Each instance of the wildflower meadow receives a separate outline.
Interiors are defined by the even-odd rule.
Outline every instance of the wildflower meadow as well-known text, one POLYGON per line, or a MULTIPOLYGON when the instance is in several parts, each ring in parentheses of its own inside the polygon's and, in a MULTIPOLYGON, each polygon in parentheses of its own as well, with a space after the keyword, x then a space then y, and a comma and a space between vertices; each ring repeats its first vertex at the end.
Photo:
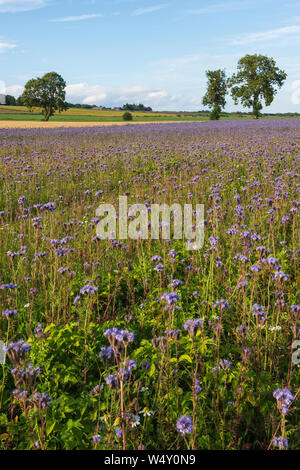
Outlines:
POLYGON ((299 189, 300 121, 296 119, 272 119, 116 126, 102 128, 0 129, 0 450, 267 450, 299 448, 299 375, 300 353, 299 322, 299 189), (97 234, 97 208, 102 204, 114 205, 118 217, 118 199, 126 195, 129 207, 139 204, 148 212, 152 204, 204 205, 204 242, 200 249, 189 250, 185 238, 173 238, 173 213, 168 227, 170 236, 119 239, 117 230, 104 240, 97 234))

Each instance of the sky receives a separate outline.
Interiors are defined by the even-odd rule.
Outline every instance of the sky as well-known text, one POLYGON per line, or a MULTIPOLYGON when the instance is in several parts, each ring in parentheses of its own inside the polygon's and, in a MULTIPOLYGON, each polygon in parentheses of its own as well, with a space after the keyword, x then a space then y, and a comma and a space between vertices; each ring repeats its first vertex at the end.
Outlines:
MULTIPOLYGON (((142 103, 156 110, 197 111, 204 108, 201 102, 206 88, 206 70, 225 69, 228 77, 235 72, 238 60, 246 54, 263 54, 274 58, 279 68, 287 72, 288 78, 270 106, 263 111, 272 112, 300 112, 300 0, 104 0, 0 0, 0 92, 16 96, 20 95, 27 80, 54 71, 62 75, 66 82, 66 99, 70 102, 116 107, 127 103, 142 103)), ((228 96, 226 111, 243 110, 241 105, 235 106, 228 96)))

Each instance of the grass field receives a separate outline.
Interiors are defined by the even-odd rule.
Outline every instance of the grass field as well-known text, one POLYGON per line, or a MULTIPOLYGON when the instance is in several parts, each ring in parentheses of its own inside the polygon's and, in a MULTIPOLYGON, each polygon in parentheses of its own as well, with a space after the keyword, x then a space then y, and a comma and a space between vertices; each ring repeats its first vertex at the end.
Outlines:
MULTIPOLYGON (((61 113, 56 113, 49 121, 60 122, 119 122, 123 121, 123 111, 119 111, 84 109, 71 108, 61 113)), ((183 121, 205 121, 209 119, 209 114, 203 114, 188 112, 169 113, 165 112, 132 112, 133 120, 137 122, 159 122, 172 121, 176 122, 183 121)), ((26 107, 20 106, 0 106, 0 121, 43 121, 43 116, 39 109, 35 109, 30 113, 26 107)), ((247 114, 223 114, 220 120, 237 119, 252 119, 252 116, 247 114)), ((276 118, 279 116, 266 116, 264 118, 276 118)))
MULTIPOLYGON (((50 121, 65 122, 74 122, 78 121, 85 122, 116 122, 123 121, 123 111, 106 111, 86 109, 79 109, 71 108, 50 118, 50 121)), ((153 121, 178 121, 183 120, 200 121, 207 120, 209 116, 198 115, 190 113, 156 113, 132 112, 133 120, 142 122, 153 121)), ((43 120, 43 116, 38 109, 34 109, 33 112, 29 112, 26 107, 10 106, 0 106, 0 120, 11 121, 39 121, 43 120)))

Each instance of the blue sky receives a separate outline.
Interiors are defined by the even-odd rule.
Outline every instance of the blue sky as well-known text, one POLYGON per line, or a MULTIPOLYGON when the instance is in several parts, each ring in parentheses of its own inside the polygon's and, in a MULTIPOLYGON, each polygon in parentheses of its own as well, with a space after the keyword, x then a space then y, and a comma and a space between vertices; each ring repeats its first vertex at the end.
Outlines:
MULTIPOLYGON (((27 80, 50 71, 55 71, 61 74, 67 82, 67 100, 72 102, 116 106, 129 102, 141 102, 158 110, 203 110, 201 100, 205 91, 206 81, 205 70, 210 69, 225 68, 228 76, 234 72, 239 58, 248 53, 262 53, 274 58, 278 66, 288 72, 288 79, 271 106, 267 108, 270 112, 300 111, 300 0, 94 0, 0 0, 0 91, 18 96, 27 80)), ((234 106, 229 97, 226 110, 242 109, 234 106)))

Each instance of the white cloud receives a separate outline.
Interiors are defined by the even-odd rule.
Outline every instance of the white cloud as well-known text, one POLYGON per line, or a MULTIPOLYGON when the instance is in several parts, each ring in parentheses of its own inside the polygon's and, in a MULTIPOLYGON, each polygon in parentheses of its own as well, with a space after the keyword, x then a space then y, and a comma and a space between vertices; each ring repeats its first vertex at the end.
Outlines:
POLYGON ((232 44, 237 45, 243 45, 263 41, 269 41, 282 38, 289 36, 290 37, 300 34, 300 25, 292 25, 286 27, 254 33, 246 34, 237 38, 233 40, 232 44))
POLYGON ((66 98, 69 102, 69 100, 78 100, 85 104, 97 104, 101 102, 106 99, 107 95, 103 87, 99 85, 89 85, 85 83, 79 83, 77 84, 67 85, 66 90, 66 98))
POLYGON ((13 13, 17 12, 28 11, 40 8, 46 5, 46 1, 44 0, 0 0, 0 13, 13 13))
POLYGON ((148 93, 148 95, 149 99, 164 98, 168 96, 168 93, 164 90, 160 91, 152 92, 148 93))
POLYGON ((241 54, 221 54, 217 55, 199 54, 195 54, 191 55, 162 59, 148 64, 152 67, 159 69, 160 73, 164 72, 174 72, 187 67, 191 65, 197 65, 202 66, 203 70, 209 69, 210 67, 217 68, 232 67, 236 62, 237 58, 239 58, 241 54))
POLYGON ((0 40, 0 53, 3 53, 7 51, 15 48, 17 46, 14 44, 10 43, 0 40))
POLYGON ((292 83, 292 89, 294 90, 292 94, 291 100, 292 104, 297 105, 299 105, 300 103, 300 80, 297 80, 292 83))
POLYGON ((66 90, 66 97, 67 101, 76 102, 80 102, 86 104, 102 104, 118 106, 127 102, 133 102, 137 103, 141 102, 146 105, 153 106, 168 102, 171 98, 166 90, 159 90, 139 85, 124 87, 104 87, 100 85, 90 85, 86 83, 78 83, 67 85, 66 90))
POLYGON ((23 93, 24 87, 20 85, 13 85, 5 88, 5 94, 11 95, 17 97, 18 97, 23 93))
POLYGON ((59 18, 51 20, 53 22, 67 22, 82 21, 84 20, 96 18, 103 17, 103 14, 99 14, 101 13, 97 14, 86 14, 78 16, 72 16, 61 18, 59 18))
POLYGON ((167 4, 160 4, 158 5, 150 7, 135 9, 131 14, 131 16, 138 16, 155 12, 162 9, 167 7, 169 5, 167 4))
POLYGON ((245 1, 241 2, 237 1, 238 2, 232 2, 213 4, 205 7, 194 9, 187 10, 186 13, 194 15, 202 15, 207 14, 220 13, 230 11, 234 11, 241 10, 250 6, 250 2, 249 1, 245 1))

